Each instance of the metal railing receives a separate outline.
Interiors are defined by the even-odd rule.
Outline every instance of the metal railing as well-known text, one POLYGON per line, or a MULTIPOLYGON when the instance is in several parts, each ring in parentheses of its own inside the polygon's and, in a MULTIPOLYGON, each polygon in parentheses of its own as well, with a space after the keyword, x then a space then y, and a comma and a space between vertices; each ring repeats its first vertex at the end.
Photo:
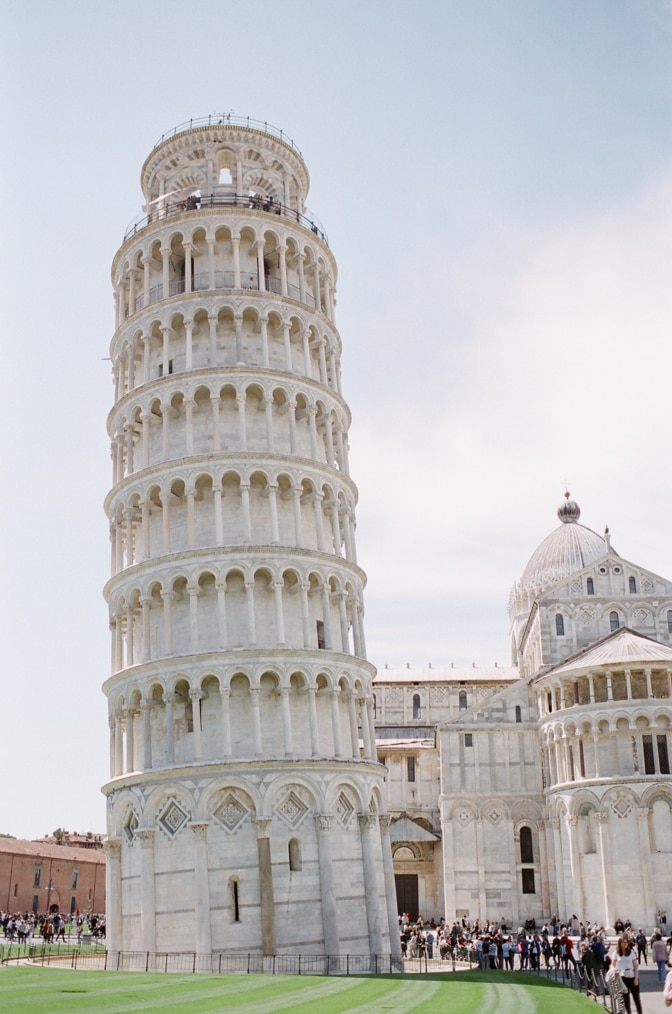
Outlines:
POLYGON ((192 195, 180 201, 157 203, 149 214, 137 217, 129 225, 124 234, 124 242, 151 223, 163 221, 188 211, 198 211, 210 208, 231 207, 265 212, 287 218, 301 225, 309 230, 328 246, 328 238, 323 227, 315 215, 307 209, 305 214, 299 212, 278 202, 255 195, 240 195, 231 193, 203 196, 192 195))
POLYGON ((256 120, 249 117, 236 116, 231 113, 223 113, 221 114, 212 114, 207 117, 193 118, 175 127, 166 133, 162 134, 158 141, 153 145, 153 150, 165 141, 179 134, 195 128, 206 126, 238 126, 263 132, 280 140, 294 150, 302 158, 302 152, 295 143, 286 133, 265 121, 256 120))

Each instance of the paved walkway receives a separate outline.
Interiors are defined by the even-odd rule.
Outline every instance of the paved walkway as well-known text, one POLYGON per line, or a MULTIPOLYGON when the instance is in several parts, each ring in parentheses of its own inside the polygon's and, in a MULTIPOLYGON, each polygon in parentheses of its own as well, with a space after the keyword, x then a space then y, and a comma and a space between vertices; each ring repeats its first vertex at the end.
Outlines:
MULTIPOLYGON (((645 966, 640 968, 640 990, 643 1014, 670 1014, 672 1008, 666 1008, 662 993, 663 984, 659 983, 657 977, 657 969, 645 966)), ((632 1014, 635 1014, 634 1008, 632 1014)))

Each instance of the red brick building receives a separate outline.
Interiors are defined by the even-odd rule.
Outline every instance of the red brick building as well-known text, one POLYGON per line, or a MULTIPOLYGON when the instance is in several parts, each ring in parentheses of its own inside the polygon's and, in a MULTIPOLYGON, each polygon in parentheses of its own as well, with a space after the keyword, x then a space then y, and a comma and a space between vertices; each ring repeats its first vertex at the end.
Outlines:
POLYGON ((105 855, 98 849, 59 846, 26 840, 0 838, 0 910, 8 912, 32 912, 44 914, 48 911, 58 911, 63 914, 86 911, 101 914, 105 912, 105 855))

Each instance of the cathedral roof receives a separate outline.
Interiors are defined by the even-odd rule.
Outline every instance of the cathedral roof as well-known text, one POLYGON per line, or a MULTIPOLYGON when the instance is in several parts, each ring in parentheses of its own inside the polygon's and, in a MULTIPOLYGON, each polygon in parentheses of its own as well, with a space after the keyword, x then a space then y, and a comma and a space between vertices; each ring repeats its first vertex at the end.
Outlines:
POLYGON ((439 836, 429 831, 404 814, 398 819, 392 822, 390 829, 390 838, 392 842, 435 842, 439 840, 439 836))
POLYGON ((605 539, 590 529, 578 523, 581 508, 565 493, 565 501, 558 509, 557 513, 562 523, 541 543, 532 555, 524 571, 516 591, 523 591, 529 589, 547 588, 581 570, 606 554, 610 547, 605 539))
POLYGON ((622 627, 583 651, 545 673, 545 677, 579 669, 591 669, 607 666, 620 666, 640 663, 647 664, 663 663, 672 667, 672 648, 650 638, 632 631, 628 628, 622 627))

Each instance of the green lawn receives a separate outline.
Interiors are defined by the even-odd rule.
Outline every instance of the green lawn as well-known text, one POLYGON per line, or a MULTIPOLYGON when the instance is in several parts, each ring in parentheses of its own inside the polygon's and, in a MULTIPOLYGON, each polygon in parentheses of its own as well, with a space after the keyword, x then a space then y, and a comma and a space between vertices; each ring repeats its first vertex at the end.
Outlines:
POLYGON ((132 1011, 184 1012, 190 1014, 243 1011, 247 1014, 272 1014, 285 1010, 297 1014, 373 1014, 389 1011, 399 1014, 445 1011, 457 1014, 579 1014, 595 1007, 583 997, 552 982, 517 973, 479 972, 419 976, 339 977, 238 975, 200 975, 91 972, 22 966, 0 967, 0 1011, 14 1012, 43 1011, 49 1014, 125 1014, 132 1011))

